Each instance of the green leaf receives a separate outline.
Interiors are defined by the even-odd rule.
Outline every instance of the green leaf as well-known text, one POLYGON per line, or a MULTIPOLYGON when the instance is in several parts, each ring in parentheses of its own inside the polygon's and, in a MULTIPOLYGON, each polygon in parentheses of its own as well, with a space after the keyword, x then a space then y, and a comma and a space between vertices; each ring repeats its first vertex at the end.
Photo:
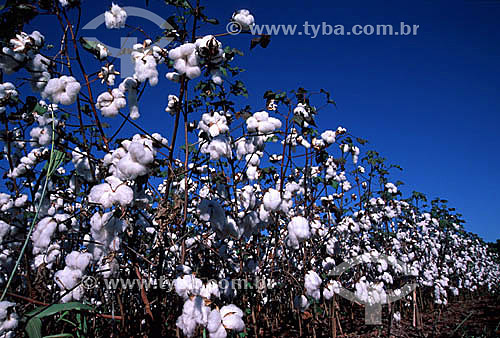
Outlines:
POLYGON ((40 338, 42 337, 41 332, 41 326, 42 324, 40 319, 36 317, 34 317, 29 320, 25 329, 29 337, 30 338, 40 338))
POLYGON ((50 316, 57 313, 70 310, 75 310, 79 311, 84 310, 91 311, 94 309, 90 306, 82 303, 76 302, 67 302, 69 303, 54 304, 46 308, 43 306, 35 309, 27 313, 25 316, 29 317, 34 316, 37 318, 41 318, 45 317, 50 316), (40 311, 45 308, 41 313, 40 311))
POLYGON ((330 185, 335 189, 337 189, 339 187, 339 183, 337 181, 333 181, 330 185))

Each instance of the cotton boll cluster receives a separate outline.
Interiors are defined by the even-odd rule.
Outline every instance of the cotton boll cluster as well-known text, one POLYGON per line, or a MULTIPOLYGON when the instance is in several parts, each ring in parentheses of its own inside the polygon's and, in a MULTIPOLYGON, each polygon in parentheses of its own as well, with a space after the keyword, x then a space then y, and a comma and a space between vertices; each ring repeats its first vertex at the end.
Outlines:
MULTIPOLYGON (((149 167, 153 162, 157 151, 151 138, 137 134, 133 136, 132 140, 124 140, 119 148, 107 154, 104 159, 104 165, 109 167, 109 172, 117 178, 121 180, 133 180, 140 176, 147 175, 149 172, 149 167)), ((157 133, 158 139, 162 138, 157 133)))
POLYGON ((50 79, 41 94, 42 97, 50 99, 53 103, 57 104, 60 103, 66 105, 70 105, 75 102, 81 87, 74 77, 70 76, 61 76, 60 78, 56 78, 50 79))
POLYGON ((383 286, 383 282, 377 283, 370 283, 366 281, 366 277, 362 277, 358 283, 356 283, 356 287, 355 294, 358 299, 365 304, 371 304, 369 305, 378 304, 385 304, 387 301, 387 295, 383 286))
POLYGON ((18 324, 19 317, 16 312, 12 309, 17 304, 7 301, 0 301, 0 336, 3 338, 13 338, 15 334, 14 330, 17 328, 18 324))
POLYGON ((208 317, 210 313, 210 308, 205 304, 205 300, 201 296, 196 296, 191 299, 187 299, 184 304, 183 308, 182 315, 177 318, 176 326, 180 328, 187 337, 191 337, 193 336, 198 325, 206 326, 208 322, 208 317))
POLYGON ((149 40, 145 40, 143 44, 136 44, 133 46, 133 50, 131 54, 132 60, 134 62, 135 68, 134 78, 138 81, 142 83, 149 79, 150 86, 155 86, 158 82, 158 76, 157 65, 163 62, 165 53, 162 48, 155 46, 151 46, 152 41, 148 39, 149 40))
POLYGON ((97 99, 96 108, 100 109, 103 116, 108 117, 113 117, 118 115, 120 109, 124 108, 126 105, 126 101, 124 93, 119 89, 115 88, 111 92, 105 92, 99 95, 97 99))
POLYGON ((310 229, 309 222, 304 217, 300 216, 295 216, 290 221, 287 228, 288 230, 287 245, 295 249, 299 249, 299 243, 309 238, 310 236, 310 229))
POLYGON ((33 243, 33 253, 37 254, 45 252, 51 243, 52 237, 57 228, 60 231, 66 231, 67 229, 65 223, 71 217, 66 214, 55 214, 57 215, 45 217, 38 222, 35 227, 32 234, 31 239, 33 243))
POLYGON ((268 113, 264 111, 260 111, 262 112, 257 112, 246 120, 247 128, 249 132, 256 132, 260 133, 265 134, 271 133, 280 128, 282 124, 280 120, 273 117, 269 117, 268 113))
POLYGON ((232 17, 232 21, 238 23, 242 30, 244 31, 248 31, 255 25, 255 21, 253 16, 248 9, 241 9, 233 13, 232 17))
POLYGON ((306 274, 305 279, 305 283, 306 295, 312 296, 315 300, 319 300, 321 296, 320 289, 320 288, 322 281, 318 274, 314 271, 311 270, 306 274))
MULTIPOLYGON (((15 168, 7 174, 8 177, 13 178, 17 178, 23 175, 34 168, 42 159, 42 158, 49 150, 45 148, 33 148, 27 155, 20 158, 19 163, 15 168)), ((49 131, 42 128, 34 132, 34 136, 42 136, 41 141, 50 143, 50 138, 46 139, 48 133, 51 137, 51 127, 49 131)), ((37 140, 40 141, 40 138, 34 138, 37 140)), ((38 126, 34 129, 39 128, 38 126)))
POLYGON ((106 28, 111 29, 117 29, 125 27, 125 23, 127 18, 127 14, 126 11, 119 6, 113 3, 110 11, 106 11, 104 15, 105 17, 105 22, 106 28))
POLYGON ((67 255, 65 261, 66 265, 64 269, 56 272, 54 276, 54 280, 59 288, 61 289, 60 293, 65 296, 61 297, 61 302, 65 303, 74 300, 80 300, 84 292, 84 288, 80 285, 76 286, 80 281, 84 274, 85 270, 90 262, 92 255, 89 253, 83 253, 76 251, 74 251, 67 255), (73 291, 67 292, 72 289, 73 291))
POLYGON ((208 134, 212 137, 216 137, 222 134, 226 134, 229 130, 225 114, 222 110, 221 112, 205 113, 202 116, 202 118, 198 124, 198 129, 208 134))
POLYGON ((199 64, 199 58, 196 52, 196 48, 195 44, 191 43, 187 43, 180 46, 169 51, 168 56, 170 59, 174 61, 174 67, 177 73, 167 73, 167 77, 171 80, 175 80, 179 75, 186 75, 190 79, 198 78, 201 74, 201 70, 199 64))
POLYGON ((100 204, 104 209, 109 208, 114 205, 119 205, 125 207, 132 203, 134 195, 133 190, 124 182, 118 178, 114 176, 110 176, 105 179, 106 183, 101 184, 93 186, 90 192, 89 197, 89 203, 95 203, 100 204))
POLYGON ((13 84, 9 82, 5 82, 7 83, 1 83, 0 86, 0 113, 6 112, 5 111, 5 107, 9 102, 12 98, 13 99, 17 98, 18 94, 18 93, 13 84))
POLYGON ((177 107, 179 100, 177 96, 173 95, 169 95, 168 98, 168 103, 166 109, 165 107, 165 111, 173 115, 177 110, 178 109, 177 107))
POLYGON ((131 77, 126 77, 119 86, 119 90, 123 93, 127 92, 127 96, 130 114, 130 118, 134 120, 138 119, 140 117, 137 99, 139 83, 135 79, 131 77))

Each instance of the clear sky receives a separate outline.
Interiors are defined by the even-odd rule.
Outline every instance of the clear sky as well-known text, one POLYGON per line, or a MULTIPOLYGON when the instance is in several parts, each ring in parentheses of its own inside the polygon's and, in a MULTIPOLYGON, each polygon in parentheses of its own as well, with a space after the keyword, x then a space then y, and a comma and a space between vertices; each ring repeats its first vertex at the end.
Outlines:
MULTIPOLYGON (((301 86, 308 89, 328 89, 339 106, 319 115, 320 128, 333 129, 341 125, 355 135, 370 140, 367 148, 377 150, 392 163, 401 165, 405 170, 395 178, 405 182, 403 192, 420 191, 431 197, 441 197, 465 217, 467 230, 477 233, 487 241, 493 241, 500 237, 498 214, 500 203, 498 175, 500 167, 498 128, 500 124, 500 0, 408 1, 367 0, 361 1, 234 1, 204 1, 208 15, 217 17, 222 23, 217 26, 203 26, 200 33, 224 33, 227 20, 235 9, 248 8, 253 13, 258 24, 297 24, 300 31, 305 21, 317 25, 323 22, 333 25, 341 24, 347 27, 358 24, 364 25, 391 24, 397 27, 403 22, 419 26, 417 36, 316 36, 273 36, 268 49, 256 48, 239 59, 239 66, 248 70, 240 76, 250 90, 249 105, 261 107, 262 94, 267 90, 291 90, 301 86)), ((160 68, 160 84, 151 90, 140 123, 146 129, 159 132, 169 137, 171 123, 164 110, 168 94, 174 93, 174 86, 164 78, 165 67, 160 68)), ((89 5, 81 20, 83 25, 110 7, 111 1, 82 1, 89 5)), ((150 0, 147 8, 144 1, 117 1, 118 5, 144 7, 165 18, 171 15, 159 1, 150 0)), ((118 47, 121 32, 108 32, 103 25, 89 36, 99 36, 102 41, 118 47)), ((248 51, 250 36, 221 37, 223 43, 248 51)), ((158 31, 157 27, 140 18, 129 18, 127 23, 158 31)), ((60 27, 52 22, 43 32, 60 32, 60 27)), ((46 22, 44 18, 35 20, 33 27, 38 23, 46 22)))

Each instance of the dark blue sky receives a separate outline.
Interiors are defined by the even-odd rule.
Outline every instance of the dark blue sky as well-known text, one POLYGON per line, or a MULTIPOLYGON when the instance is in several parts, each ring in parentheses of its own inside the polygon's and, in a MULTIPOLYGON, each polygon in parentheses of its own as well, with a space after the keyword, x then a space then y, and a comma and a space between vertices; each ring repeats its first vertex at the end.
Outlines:
MULTIPOLYGON (((400 22, 420 25, 417 36, 319 36, 314 39, 307 36, 273 36, 268 49, 257 48, 248 52, 249 36, 223 37, 221 42, 245 50, 245 57, 239 59, 239 66, 248 70, 240 76, 250 91, 250 105, 260 107, 262 95, 266 90, 291 90, 300 86, 310 89, 325 88, 331 92, 338 105, 338 109, 331 109, 319 115, 321 129, 334 129, 340 124, 355 135, 370 140, 367 148, 377 150, 392 163, 401 165, 405 170, 394 178, 405 182, 403 192, 420 191, 431 197, 443 197, 465 217, 467 230, 477 233, 486 240, 493 241, 500 237, 497 212, 500 204, 498 174, 500 170, 498 129, 500 122, 499 90, 500 86, 500 1, 374 1, 228 1, 205 1, 208 15, 217 17, 222 23, 218 26, 202 26, 202 33, 222 33, 233 11, 240 8, 250 8, 258 24, 297 24, 301 27, 306 20, 311 24, 341 24, 347 27, 357 24, 390 24, 399 27, 400 22)), ((163 77, 165 70, 163 66, 159 85, 152 90, 140 121, 146 129, 169 135, 171 124, 163 111, 168 95, 177 89, 163 77)), ((86 2, 90 5, 81 20, 84 24, 108 8, 112 1, 86 2)), ((117 47, 121 32, 109 32, 103 26, 92 34, 117 47)), ((165 18, 171 15, 159 1, 151 0, 148 8, 165 18)), ((154 26, 141 18, 129 18, 127 22, 151 30, 154 26)), ((119 5, 145 7, 145 1, 117 1, 119 5)), ((50 29, 61 29, 53 23, 50 29)))

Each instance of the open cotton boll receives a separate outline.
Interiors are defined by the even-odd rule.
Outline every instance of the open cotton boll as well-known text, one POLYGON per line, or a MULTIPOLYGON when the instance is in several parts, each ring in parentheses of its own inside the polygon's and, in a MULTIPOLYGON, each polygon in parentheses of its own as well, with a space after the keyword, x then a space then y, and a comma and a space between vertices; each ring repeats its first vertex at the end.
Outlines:
POLYGON ((245 325, 242 318, 243 314, 242 310, 233 304, 229 305, 223 306, 220 310, 220 314, 222 319, 222 323, 225 328, 233 330, 237 332, 244 331, 245 325))
POLYGON ((126 11, 119 6, 113 3, 110 11, 106 11, 104 15, 105 17, 105 23, 107 28, 110 29, 116 29, 125 27, 125 23, 127 18, 127 15, 126 11))
POLYGON ((271 188, 264 194, 263 201, 264 207, 269 211, 274 211, 279 209, 280 207, 281 201, 280 192, 277 190, 271 188))
POLYGON ((201 119, 198 125, 198 129, 206 132, 212 137, 217 137, 218 135, 226 133, 229 129, 225 115, 223 111, 220 112, 206 113, 203 114, 201 119))
POLYGON ((105 179, 106 183, 104 183, 94 186, 91 190, 89 196, 89 202, 94 203, 101 204, 103 208, 110 208, 112 205, 117 204, 124 207, 130 204, 133 200, 133 190, 129 187, 117 177, 111 176, 105 179))
POLYGON ((41 94, 42 97, 50 99, 53 103, 57 104, 60 103, 65 105, 69 105, 74 103, 80 90, 80 85, 73 76, 61 76, 60 78, 56 78, 50 79, 41 94))
POLYGON ((241 9, 233 13, 232 17, 232 21, 238 23, 243 31, 247 31, 251 29, 250 28, 254 26, 255 22, 254 17, 250 12, 249 10, 245 9, 241 9))
POLYGON ((295 249, 299 248, 299 243, 306 239, 310 238, 310 231, 309 222, 304 217, 300 216, 294 216, 287 227, 289 233, 288 236, 288 245, 295 249))
POLYGON ((33 253, 36 254, 42 252, 49 247, 52 237, 57 227, 57 223, 53 217, 47 216, 38 222, 31 236, 31 239, 33 243, 33 253))
POLYGON ((200 149, 201 153, 210 155, 210 159, 216 161, 223 157, 231 158, 231 148, 227 138, 219 135, 207 144, 206 142, 202 145, 200 149))
POLYGON ((211 76, 211 80, 217 85, 222 85, 223 82, 222 75, 221 71, 218 69, 212 69, 210 72, 211 76))
POLYGON ((396 186, 392 183, 387 183, 385 186, 385 187, 388 191, 388 192, 392 194, 396 194, 398 190, 396 186))
POLYGON ((203 284, 201 280, 197 278, 192 274, 189 274, 182 277, 178 277, 174 282, 174 287, 177 294, 183 298, 186 299, 193 295, 199 295, 201 290, 202 290, 203 284))
POLYGON ((191 337, 194 333, 196 326, 199 325, 206 326, 208 322, 208 317, 210 313, 210 308, 206 306, 203 297, 198 296, 185 300, 182 315, 178 319, 176 325, 181 329, 186 336, 191 337))
POLYGON ((336 134, 335 132, 331 130, 327 130, 321 134, 321 137, 324 142, 328 144, 332 144, 335 143, 336 138, 336 134))
POLYGON ((137 100, 137 95, 138 83, 135 79, 131 77, 126 77, 119 86, 119 90, 123 93, 127 92, 127 96, 130 114, 130 118, 135 120, 140 117, 137 100))
POLYGON ((329 283, 328 284, 324 289, 323 292, 323 296, 324 296, 326 300, 330 300, 334 295, 335 294, 339 294, 340 292, 341 284, 337 281, 333 281, 329 283))
POLYGON ((105 92, 99 95, 97 99, 96 107, 101 110, 102 115, 106 117, 113 117, 118 115, 120 109, 124 108, 126 105, 126 101, 124 93, 119 89, 115 88, 111 92, 105 92))
POLYGON ((90 253, 83 253, 76 251, 72 251, 71 253, 66 256, 65 262, 67 266, 68 267, 74 270, 79 270, 83 272, 86 268, 91 260, 92 256, 90 253))
MULTIPOLYGON (((191 43, 187 43, 180 46, 169 51, 168 57, 174 61, 174 67, 179 75, 185 74, 189 79, 193 79, 201 75, 201 70, 199 66, 199 62, 196 53, 196 48, 195 44, 191 43)), ((177 80, 174 74, 172 74, 170 80, 177 80)), ((167 73, 167 79, 169 76, 167 73)))
POLYGON ((306 274, 305 279, 305 283, 306 295, 308 295, 312 297, 317 300, 319 300, 321 295, 320 292, 320 288, 322 281, 318 274, 314 271, 311 270, 306 274))
POLYGON ((9 308, 16 306, 16 303, 11 302, 7 301, 0 301, 0 337, 10 338, 15 336, 13 330, 17 328, 18 324, 18 320, 19 318, 17 314, 14 310, 9 308))
POLYGON ((179 101, 178 97, 174 95, 169 95, 168 98, 168 103, 166 109, 165 107, 165 111, 172 114, 176 112, 176 107, 179 101))

